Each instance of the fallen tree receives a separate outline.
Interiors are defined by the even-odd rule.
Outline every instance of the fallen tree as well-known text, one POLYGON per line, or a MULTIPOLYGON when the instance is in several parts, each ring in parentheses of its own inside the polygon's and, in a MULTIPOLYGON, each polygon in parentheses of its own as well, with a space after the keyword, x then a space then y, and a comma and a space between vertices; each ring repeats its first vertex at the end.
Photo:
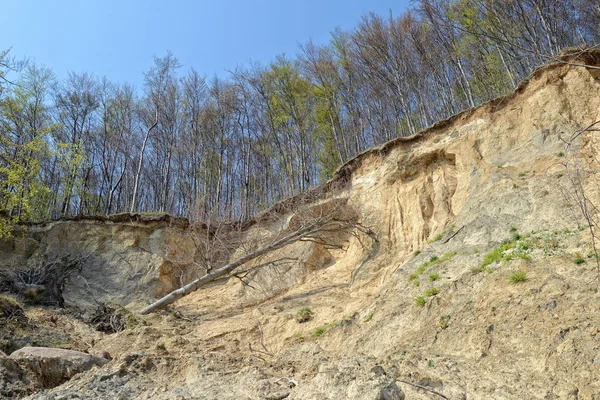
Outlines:
MULTIPOLYGON (((336 201, 312 206, 299 211, 294 211, 275 239, 260 247, 218 268, 212 268, 203 276, 171 292, 142 310, 142 315, 158 310, 197 290, 201 287, 220 278, 226 278, 235 276, 235 270, 247 263, 260 257, 294 243, 301 241, 306 241, 333 247, 340 247, 328 239, 332 234, 343 232, 353 235, 360 239, 360 234, 365 235, 376 241, 376 237, 373 231, 358 222, 358 217, 346 204, 346 200, 336 200, 336 201)), ((256 269, 264 264, 259 264, 249 269, 256 269)))

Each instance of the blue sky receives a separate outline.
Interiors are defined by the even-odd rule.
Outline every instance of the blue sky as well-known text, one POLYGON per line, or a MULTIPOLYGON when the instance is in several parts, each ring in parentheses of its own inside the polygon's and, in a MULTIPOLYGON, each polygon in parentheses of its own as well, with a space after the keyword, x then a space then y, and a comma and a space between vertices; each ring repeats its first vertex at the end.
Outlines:
POLYGON ((310 39, 319 44, 328 43, 330 31, 338 26, 345 30, 354 28, 362 16, 371 11, 388 16, 390 9, 397 16, 408 7, 409 0, 313 0, 297 1, 273 0, 235 1, 173 0, 169 1, 143 0, 3 0, 1 5, 2 19, 0 26, 0 50, 12 47, 11 54, 18 58, 27 57, 39 64, 52 68, 60 79, 69 71, 88 72, 119 82, 129 81, 139 87, 143 81, 143 74, 152 64, 153 55, 164 55, 169 48, 180 61, 184 71, 192 67, 209 77, 215 75, 226 76, 225 69, 235 69, 236 65, 254 61, 267 63, 283 52, 292 57, 297 53, 297 45, 310 39))

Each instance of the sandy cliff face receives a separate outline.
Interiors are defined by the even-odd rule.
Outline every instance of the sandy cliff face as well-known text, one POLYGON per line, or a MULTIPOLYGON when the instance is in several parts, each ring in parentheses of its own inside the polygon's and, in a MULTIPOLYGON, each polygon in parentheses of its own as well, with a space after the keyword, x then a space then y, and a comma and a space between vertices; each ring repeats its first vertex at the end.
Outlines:
MULTIPOLYGON (((362 154, 341 168, 336 179, 344 182, 320 201, 343 198, 377 236, 377 242, 358 236, 330 238, 344 244, 344 249, 330 249, 315 243, 298 243, 270 255, 270 259, 288 258, 294 261, 257 271, 248 286, 235 279, 207 287, 177 302, 170 312, 147 317, 147 325, 104 337, 93 348, 108 351, 116 358, 101 370, 88 372, 52 391, 63 396, 80 395, 92 398, 125 398, 378 399, 394 380, 410 399, 428 399, 436 396, 411 384, 421 385, 455 399, 600 399, 600 327, 597 279, 589 239, 570 193, 569 175, 564 172, 564 139, 600 118, 600 70, 557 62, 538 71, 513 94, 437 124, 414 138, 398 139, 362 154), (303 307, 311 307, 313 318, 300 324, 294 316, 303 307), (523 270, 527 277, 524 282, 509 283, 510 275, 523 270)), ((187 229, 163 223, 152 225, 85 221, 56 223, 32 229, 30 236, 4 249, 5 260, 31 262, 53 251, 84 252, 93 260, 82 271, 94 295, 137 307, 145 296, 156 297, 178 284, 178 267, 189 280, 196 253, 193 236, 187 229)), ((258 222, 240 234, 249 241, 275 232, 284 215, 275 222, 258 222)), ((575 142, 582 155, 594 156, 596 138, 589 132, 575 142)), ((74 282, 65 295, 85 299, 87 288, 74 282)), ((576 62, 600 65, 600 54, 590 52, 576 62)), ((595 202, 594 176, 590 174, 585 182, 595 202)))
POLYGON ((101 302, 110 301, 133 307, 179 287, 181 280, 186 280, 198 273, 189 271, 197 254, 193 238, 187 231, 187 222, 164 216, 132 216, 105 217, 51 222, 29 227, 26 232, 18 232, 13 239, 2 243, 0 250, 0 270, 27 270, 64 257, 69 260, 80 260, 79 270, 71 272, 65 286, 64 297, 67 305, 88 309, 97 307, 96 301, 101 302))

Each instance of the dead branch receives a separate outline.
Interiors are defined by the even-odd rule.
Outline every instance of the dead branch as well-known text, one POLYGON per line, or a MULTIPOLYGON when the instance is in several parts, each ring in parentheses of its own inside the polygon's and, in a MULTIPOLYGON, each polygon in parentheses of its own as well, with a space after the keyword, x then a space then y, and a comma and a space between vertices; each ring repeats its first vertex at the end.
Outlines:
MULTIPOLYGON (((570 138, 565 141, 565 153, 567 160, 562 164, 567 172, 566 176, 569 180, 571 190, 562 190, 574 200, 586 222, 587 227, 590 233, 592 245, 592 250, 595 256, 598 279, 600 279, 600 260, 597 242, 600 240, 600 235, 597 231, 599 227, 597 218, 600 210, 589 197, 584 184, 589 176, 592 174, 591 169, 587 169, 581 165, 584 158, 580 150, 575 148, 574 144, 575 140, 585 133, 600 131, 596 126, 600 124, 600 121, 595 121, 586 127, 572 134, 570 138)), ((600 164, 593 153, 592 157, 596 164, 594 167, 597 168, 600 164)))
POLYGON ((429 392, 437 395, 447 400, 448 400, 448 397, 447 397, 443 394, 437 391, 432 389, 425 386, 420 385, 409 381, 400 379, 400 380, 397 381, 404 383, 418 388, 429 392))
POLYGON ((367 232, 369 236, 375 237, 371 230, 358 224, 354 215, 347 219, 339 218, 336 214, 340 211, 334 206, 320 205, 322 206, 311 206, 310 212, 302 211, 293 212, 288 224, 288 229, 281 229, 271 242, 219 268, 209 270, 207 274, 168 294, 142 310, 142 315, 158 310, 197 290, 201 287, 222 277, 230 277, 237 268, 264 255, 304 239, 322 238, 323 233, 344 231, 351 234, 357 229, 363 232, 367 232))

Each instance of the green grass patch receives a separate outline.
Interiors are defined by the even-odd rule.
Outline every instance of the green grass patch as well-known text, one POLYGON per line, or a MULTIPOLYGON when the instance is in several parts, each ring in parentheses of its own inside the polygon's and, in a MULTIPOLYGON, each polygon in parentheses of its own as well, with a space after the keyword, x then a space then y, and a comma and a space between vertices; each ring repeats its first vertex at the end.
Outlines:
POLYGON ((428 279, 431 283, 432 282, 436 281, 440 279, 440 277, 439 273, 431 273, 428 275, 428 279))
POLYGON ((425 306, 426 302, 426 301, 425 297, 421 296, 418 296, 415 300, 415 304, 416 306, 421 308, 425 306))
POLYGON ((409 280, 415 280, 419 278, 425 271, 433 266, 438 265, 453 258, 457 253, 455 252, 449 252, 440 257, 435 255, 431 256, 429 261, 422 264, 411 274, 409 276, 409 280))
POLYGON ((426 289, 424 293, 426 297, 432 297, 437 295, 440 293, 440 289, 439 289, 435 287, 431 287, 431 288, 426 289))
POLYGON ((311 335, 312 337, 317 338, 323 335, 327 330, 325 327, 320 327, 316 329, 315 330, 311 335))
POLYGON ((515 231, 510 240, 506 240, 493 250, 485 255, 479 268, 474 269, 474 272, 491 272, 491 265, 502 262, 508 262, 516 258, 522 259, 530 263, 531 259, 529 254, 530 246, 527 242, 528 236, 524 236, 515 231))
POLYGON ((374 313, 372 312, 367 315, 367 317, 362 321, 366 323, 367 322, 371 321, 374 315, 374 313))
POLYGON ((516 284, 521 282, 525 282, 527 279, 527 272, 523 270, 519 270, 510 275, 509 280, 510 284, 516 284))

